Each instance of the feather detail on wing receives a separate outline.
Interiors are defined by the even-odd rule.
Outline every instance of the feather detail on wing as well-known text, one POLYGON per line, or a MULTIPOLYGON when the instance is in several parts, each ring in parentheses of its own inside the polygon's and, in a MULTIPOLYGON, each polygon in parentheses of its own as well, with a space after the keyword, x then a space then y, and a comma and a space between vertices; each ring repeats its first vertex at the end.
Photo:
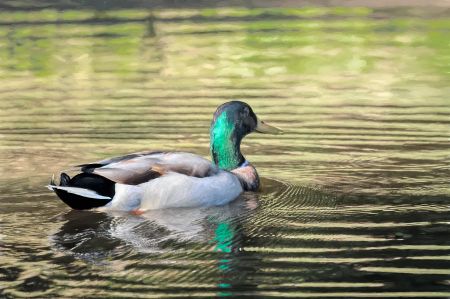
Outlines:
POLYGON ((159 151, 146 151, 108 159, 97 162, 76 166, 81 167, 81 171, 88 173, 93 173, 107 178, 115 182, 123 184, 134 185, 144 183, 161 176, 169 172, 174 172, 200 178, 211 176, 217 174, 219 170, 217 166, 206 159, 190 153, 159 151))

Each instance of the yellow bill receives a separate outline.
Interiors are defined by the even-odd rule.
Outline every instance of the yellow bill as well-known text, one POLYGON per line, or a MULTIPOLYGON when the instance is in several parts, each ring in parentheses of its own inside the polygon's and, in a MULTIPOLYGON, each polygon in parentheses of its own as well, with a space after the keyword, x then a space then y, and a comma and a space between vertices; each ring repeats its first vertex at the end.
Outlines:
POLYGON ((277 128, 264 123, 257 115, 257 123, 256 132, 264 133, 269 134, 279 135, 283 134, 283 131, 277 128))

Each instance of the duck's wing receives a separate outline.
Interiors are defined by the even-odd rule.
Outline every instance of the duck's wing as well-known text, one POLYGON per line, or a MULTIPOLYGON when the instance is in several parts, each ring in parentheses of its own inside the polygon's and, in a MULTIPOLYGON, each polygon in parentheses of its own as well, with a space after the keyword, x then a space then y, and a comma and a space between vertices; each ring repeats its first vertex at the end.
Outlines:
POLYGON ((187 175, 201 178, 211 176, 217 174, 219 170, 217 166, 206 159, 190 153, 162 151, 146 151, 104 160, 88 164, 79 165, 81 171, 87 173, 93 173, 104 177, 121 184, 136 185, 143 183, 161 176, 169 172, 175 172, 187 175))

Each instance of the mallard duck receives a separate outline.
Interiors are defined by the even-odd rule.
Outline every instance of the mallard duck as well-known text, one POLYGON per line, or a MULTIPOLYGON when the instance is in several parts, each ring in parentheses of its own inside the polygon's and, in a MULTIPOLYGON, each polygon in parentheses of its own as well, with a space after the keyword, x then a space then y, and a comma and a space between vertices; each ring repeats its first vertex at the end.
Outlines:
POLYGON ((138 214, 147 210, 182 207, 196 207, 221 205, 231 201, 244 191, 255 191, 259 186, 259 176, 252 164, 245 159, 240 150, 240 145, 243 138, 250 133, 255 132, 274 134, 283 134, 281 130, 266 124, 259 119, 248 104, 238 101, 231 101, 219 106, 214 115, 210 130, 210 151, 213 163, 206 159, 191 153, 163 151, 145 151, 76 166, 81 173, 71 178, 65 173, 61 173, 59 186, 55 186, 54 176, 48 188, 54 191, 61 200, 72 208, 81 210, 88 209, 133 211, 138 214))

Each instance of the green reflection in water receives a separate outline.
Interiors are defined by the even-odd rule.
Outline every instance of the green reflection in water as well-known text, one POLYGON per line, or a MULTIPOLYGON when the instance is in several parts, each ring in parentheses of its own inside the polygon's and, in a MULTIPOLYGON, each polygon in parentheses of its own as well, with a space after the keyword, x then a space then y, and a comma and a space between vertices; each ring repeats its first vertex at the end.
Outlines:
MULTIPOLYGON (((231 252, 231 248, 233 240, 234 234, 234 232, 231 226, 229 221, 225 222, 219 223, 217 228, 215 232, 215 236, 214 240, 209 242, 213 242, 217 245, 214 249, 214 251, 228 252, 227 253, 231 252)), ((228 260, 223 260, 220 262, 228 262, 228 260)), ((226 266, 222 266, 220 267, 225 267, 224 269, 228 268, 226 266)))
MULTIPOLYGON (((214 249, 215 252, 220 252, 231 253, 236 244, 233 244, 233 240, 235 236, 235 230, 236 228, 231 221, 227 220, 227 221, 219 223, 219 224, 215 232, 215 237, 213 241, 216 245, 214 249)), ((228 265, 232 260, 228 259, 224 259, 219 261, 220 265, 218 269, 226 271, 230 271, 234 270, 228 265)), ((229 292, 219 292, 218 295, 221 296, 230 296, 233 294, 229 292)), ((222 283, 217 286, 224 288, 229 288, 232 286, 226 283, 222 283)))

